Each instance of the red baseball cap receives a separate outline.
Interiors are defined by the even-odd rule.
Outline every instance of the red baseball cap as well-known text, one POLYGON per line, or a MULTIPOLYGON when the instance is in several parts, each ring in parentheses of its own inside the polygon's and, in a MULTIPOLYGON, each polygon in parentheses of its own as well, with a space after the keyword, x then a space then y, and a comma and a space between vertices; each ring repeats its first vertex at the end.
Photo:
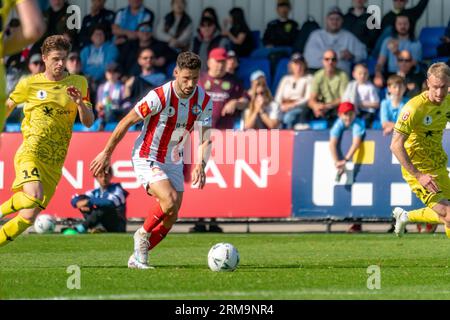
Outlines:
POLYGON ((346 113, 351 111, 355 111, 355 106, 350 102, 343 102, 339 104, 338 109, 338 114, 346 113))
POLYGON ((227 59, 228 57, 227 51, 223 48, 219 47, 220 48, 215 48, 211 50, 208 57, 209 59, 213 59, 218 61, 222 61, 227 59))

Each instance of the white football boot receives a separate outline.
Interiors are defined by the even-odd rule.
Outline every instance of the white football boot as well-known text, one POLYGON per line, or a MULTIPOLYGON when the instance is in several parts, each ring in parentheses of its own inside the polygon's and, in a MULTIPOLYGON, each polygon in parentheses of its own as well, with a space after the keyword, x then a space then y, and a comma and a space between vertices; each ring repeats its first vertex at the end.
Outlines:
POLYGON ((128 261, 128 268, 133 269, 154 269, 154 267, 150 266, 146 263, 140 263, 140 262, 136 260, 134 252, 130 257, 128 261))
POLYGON ((397 236, 400 237, 404 234, 405 229, 408 222, 408 212, 400 207, 396 207, 393 211, 393 216, 396 221, 395 222, 395 227, 394 231, 397 236))
POLYGON ((134 237, 134 253, 130 258, 128 262, 128 267, 131 268, 145 269, 149 269, 148 262, 149 241, 150 233, 148 233, 141 227, 135 232, 134 237))

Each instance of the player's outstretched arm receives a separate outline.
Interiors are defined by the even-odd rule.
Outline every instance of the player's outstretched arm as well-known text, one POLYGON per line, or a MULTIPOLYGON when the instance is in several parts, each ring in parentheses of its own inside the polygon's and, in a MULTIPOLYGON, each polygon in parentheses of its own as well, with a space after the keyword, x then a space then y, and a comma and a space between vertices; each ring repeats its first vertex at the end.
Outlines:
POLYGON ((34 43, 39 40, 46 30, 46 26, 39 8, 35 0, 25 0, 16 5, 17 12, 20 20, 20 30, 12 34, 10 37, 5 40, 4 47, 4 55, 8 56, 18 52, 30 44, 34 43))
POLYGON ((112 154, 117 145, 123 138, 126 133, 131 126, 143 120, 139 116, 133 108, 118 124, 109 138, 105 147, 96 157, 90 164, 90 170, 96 177, 103 169, 106 172, 108 172, 110 166, 110 162, 112 154))
POLYGON ((6 102, 6 112, 5 121, 14 109, 16 107, 16 103, 12 100, 8 98, 6 102))

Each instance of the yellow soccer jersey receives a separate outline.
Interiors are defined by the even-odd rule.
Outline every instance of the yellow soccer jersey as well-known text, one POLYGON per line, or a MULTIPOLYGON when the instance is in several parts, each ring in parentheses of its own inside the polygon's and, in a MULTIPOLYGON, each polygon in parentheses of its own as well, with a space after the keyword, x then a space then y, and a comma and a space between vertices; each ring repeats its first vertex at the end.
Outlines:
POLYGON ((21 127, 24 139, 22 144, 17 153, 17 156, 34 157, 47 164, 59 166, 63 164, 65 159, 72 133, 72 129, 77 113, 77 106, 71 99, 65 90, 72 85, 82 92, 83 102, 90 107, 89 94, 87 81, 84 77, 77 75, 67 75, 63 80, 57 81, 50 81, 45 77, 44 72, 21 80, 9 97, 17 104, 24 103, 24 119, 21 127))
POLYGON ((395 130, 403 134, 409 136, 405 144, 405 148, 414 166, 423 173, 429 173, 447 167, 447 156, 442 146, 443 132, 446 127, 447 122, 450 121, 450 95, 448 95, 440 106, 431 103, 428 99, 428 92, 426 91, 410 100, 402 109, 395 126, 395 130))

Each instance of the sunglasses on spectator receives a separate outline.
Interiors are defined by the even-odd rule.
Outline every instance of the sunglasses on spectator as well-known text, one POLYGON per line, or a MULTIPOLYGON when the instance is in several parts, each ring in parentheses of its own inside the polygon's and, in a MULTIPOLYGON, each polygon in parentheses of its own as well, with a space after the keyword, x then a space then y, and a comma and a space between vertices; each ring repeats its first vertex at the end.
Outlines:
POLYGON ((399 57, 398 62, 402 63, 403 62, 410 62, 413 60, 411 59, 404 59, 400 58, 399 57))
POLYGON ((331 57, 333 58, 322 58, 326 61, 330 61, 335 62, 337 61, 337 58, 335 57, 331 57))
POLYGON ((44 64, 43 61, 35 61, 31 63, 34 65, 43 65, 44 64))

